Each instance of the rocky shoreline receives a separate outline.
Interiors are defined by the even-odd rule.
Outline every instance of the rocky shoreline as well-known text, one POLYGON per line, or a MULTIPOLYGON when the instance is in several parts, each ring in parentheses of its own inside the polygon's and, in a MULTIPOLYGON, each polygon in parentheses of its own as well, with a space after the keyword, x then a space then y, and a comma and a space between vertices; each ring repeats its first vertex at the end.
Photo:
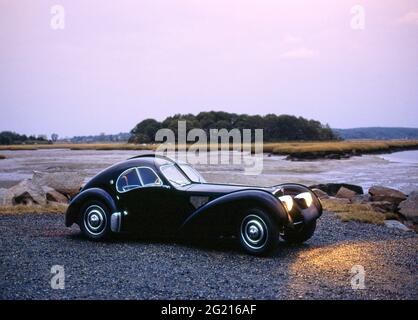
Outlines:
MULTIPOLYGON (((408 229, 418 231, 418 190, 414 191, 407 195, 400 191, 395 189, 382 186, 372 186, 365 194, 362 187, 356 185, 331 183, 327 184, 312 185, 311 188, 326 206, 333 207, 343 207, 342 211, 354 212, 359 211, 364 212, 362 216, 358 216, 358 221, 367 221, 367 214, 372 215, 376 214, 381 215, 381 219, 387 227, 393 227, 407 231, 408 229)), ((356 220, 355 214, 352 220, 356 220)))
POLYGON ((46 173, 35 171, 31 179, 26 179, 11 188, 0 188, 0 206, 35 205, 39 205, 43 206, 51 204, 67 204, 71 198, 75 196, 79 191, 81 187, 85 182, 83 178, 76 174, 71 172, 66 172, 46 173))
POLYGON ((302 152, 293 152, 289 154, 286 154, 286 160, 293 161, 307 161, 327 159, 330 160, 339 160, 348 159, 355 156, 360 156, 368 154, 376 154, 374 155, 383 154, 390 154, 396 152, 405 151, 409 151, 418 150, 418 146, 405 146, 403 147, 390 147, 389 149, 375 150, 358 150, 354 149, 349 151, 336 151, 334 150, 330 151, 326 150, 322 151, 302 152))

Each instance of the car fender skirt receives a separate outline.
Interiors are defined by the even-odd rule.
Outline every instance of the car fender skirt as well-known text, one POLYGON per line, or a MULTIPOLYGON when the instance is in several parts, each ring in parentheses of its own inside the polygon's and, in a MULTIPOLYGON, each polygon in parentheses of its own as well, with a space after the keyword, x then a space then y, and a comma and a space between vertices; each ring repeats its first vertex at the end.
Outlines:
POLYGON ((268 191, 253 189, 247 189, 233 192, 222 196, 214 200, 207 203, 199 208, 183 222, 180 228, 180 234, 196 233, 200 233, 204 230, 212 234, 218 230, 222 233, 235 230, 225 230, 228 228, 233 228, 238 219, 249 209, 255 207, 263 210, 267 213, 271 215, 272 219, 279 225, 288 224, 288 216, 286 211, 281 202, 273 195, 268 191))
POLYGON ((69 227, 76 222, 81 208, 86 201, 91 200, 97 200, 101 201, 108 207, 111 212, 117 212, 116 206, 112 198, 105 190, 98 188, 92 188, 83 191, 73 198, 69 205, 65 215, 65 226, 69 227))

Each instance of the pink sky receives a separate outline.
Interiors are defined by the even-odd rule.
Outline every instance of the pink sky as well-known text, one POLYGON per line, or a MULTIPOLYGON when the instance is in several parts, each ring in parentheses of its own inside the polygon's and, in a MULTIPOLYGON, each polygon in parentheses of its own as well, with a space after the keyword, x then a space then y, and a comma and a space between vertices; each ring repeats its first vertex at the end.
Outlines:
POLYGON ((317 119, 334 127, 387 126, 418 127, 418 2, 414 0, 337 1, 333 0, 199 0, 100 1, 96 0, 0 0, 0 105, 1 109, 0 130, 13 130, 21 133, 50 134, 55 131, 61 136, 124 132, 128 131, 140 120, 150 117, 160 120, 175 113, 197 113, 204 110, 219 110, 250 114, 285 113, 317 119), (365 30, 352 30, 350 9, 356 4, 363 5, 365 14, 365 30), (65 29, 52 30, 50 7, 56 4, 62 5, 65 10, 65 29))

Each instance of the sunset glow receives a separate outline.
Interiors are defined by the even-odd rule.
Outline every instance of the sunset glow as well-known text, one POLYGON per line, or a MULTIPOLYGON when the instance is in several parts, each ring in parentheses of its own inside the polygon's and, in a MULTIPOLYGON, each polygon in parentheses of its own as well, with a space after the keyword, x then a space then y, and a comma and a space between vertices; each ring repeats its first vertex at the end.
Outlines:
POLYGON ((60 136, 89 134, 127 132, 140 120, 150 117, 160 120, 175 113, 195 113, 206 110, 226 110, 230 112, 256 114, 285 113, 317 119, 336 128, 367 126, 418 126, 418 59, 418 2, 405 0, 369 1, 338 1, 216 0, 200 1, 184 0, 120 1, 117 7, 108 2, 101 1, 61 0, 57 2, 65 9, 65 29, 51 29, 51 7, 58 1, 0 0, 0 96, 1 108, 0 129, 29 134, 49 134, 56 131, 60 136), (364 26, 353 30, 353 5, 361 5, 364 10, 364 26), (78 121, 68 122, 75 114, 78 121))

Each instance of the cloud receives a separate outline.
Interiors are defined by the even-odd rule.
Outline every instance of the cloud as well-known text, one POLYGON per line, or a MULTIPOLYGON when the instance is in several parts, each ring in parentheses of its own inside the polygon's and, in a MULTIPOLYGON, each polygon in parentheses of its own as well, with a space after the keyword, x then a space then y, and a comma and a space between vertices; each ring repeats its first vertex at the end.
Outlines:
POLYGON ((418 25, 418 11, 413 11, 406 13, 406 14, 397 20, 397 22, 400 24, 413 25, 418 25))
POLYGON ((300 47, 288 51, 281 54, 280 57, 284 59, 309 59, 317 57, 319 54, 319 52, 315 50, 309 49, 305 47, 300 47))
POLYGON ((283 42, 287 44, 297 44, 302 42, 302 39, 298 37, 294 36, 290 34, 286 34, 283 38, 283 42))

